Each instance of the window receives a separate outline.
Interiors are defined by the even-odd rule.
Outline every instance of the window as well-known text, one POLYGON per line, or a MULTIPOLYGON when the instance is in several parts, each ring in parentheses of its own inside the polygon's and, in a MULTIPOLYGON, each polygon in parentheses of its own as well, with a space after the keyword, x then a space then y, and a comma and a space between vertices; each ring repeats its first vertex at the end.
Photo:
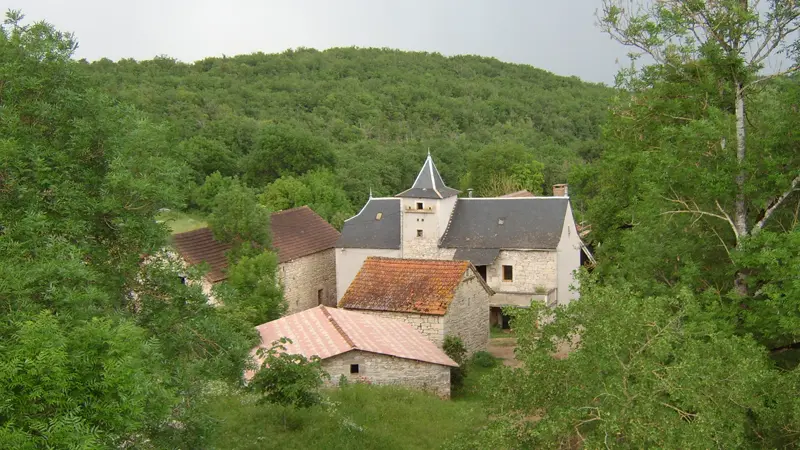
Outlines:
POLYGON ((323 289, 319 289, 317 292, 318 305, 322 305, 323 303, 323 293, 324 295, 323 289))
POLYGON ((350 367, 350 373, 353 374, 358 374, 359 372, 359 365, 357 364, 351 364, 350 367))
POLYGON ((423 210, 424 204, 423 206, 423 202, 416 202, 416 209, 419 210, 423 210))
POLYGON ((502 268, 503 281, 513 281, 513 267, 509 265, 503 265, 502 268))
POLYGON ((419 229, 415 232, 417 232, 417 237, 423 237, 423 230, 419 229))

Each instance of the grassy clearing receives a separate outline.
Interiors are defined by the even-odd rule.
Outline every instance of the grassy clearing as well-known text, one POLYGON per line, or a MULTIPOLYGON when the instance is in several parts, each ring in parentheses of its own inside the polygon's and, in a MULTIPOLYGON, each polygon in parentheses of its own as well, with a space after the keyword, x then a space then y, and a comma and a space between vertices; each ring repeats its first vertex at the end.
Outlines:
MULTIPOLYGON (((262 449, 266 448, 299 449, 319 448, 326 449, 378 448, 385 449, 417 449, 438 448, 455 434, 475 430, 486 422, 486 413, 479 396, 468 393, 452 401, 442 400, 428 394, 391 386, 374 386, 355 384, 327 391, 330 404, 287 413, 287 427, 283 425, 283 408, 268 404, 256 405, 255 396, 248 394, 236 394, 218 397, 212 404, 210 412, 219 421, 218 432, 211 442, 213 449, 262 449)), ((467 379, 479 378, 477 373, 472 373, 467 379)))
POLYGON ((165 222, 169 227, 173 234, 190 231, 208 226, 207 224, 202 216, 198 214, 171 210, 159 213, 156 217, 157 222, 165 222))

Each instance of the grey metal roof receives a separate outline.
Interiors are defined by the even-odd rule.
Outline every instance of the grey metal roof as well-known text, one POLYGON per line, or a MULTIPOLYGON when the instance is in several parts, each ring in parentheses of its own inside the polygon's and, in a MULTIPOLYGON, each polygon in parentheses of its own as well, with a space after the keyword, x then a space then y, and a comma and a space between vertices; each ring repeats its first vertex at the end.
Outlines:
POLYGON ((540 197, 536 198, 526 198, 458 199, 450 223, 440 243, 440 247, 481 249, 492 248, 513 249, 555 249, 559 243, 569 199, 562 197, 540 197))
POLYGON ((476 266, 492 264, 499 254, 500 250, 499 248, 491 248, 487 249, 483 248, 458 248, 454 255, 453 260, 464 260, 469 261, 476 266))
POLYGON ((441 199, 450 197, 459 193, 458 190, 447 187, 444 183, 440 175, 433 162, 431 155, 429 154, 426 159, 424 164, 411 188, 396 195, 396 197, 413 198, 430 198, 441 199))
POLYGON ((336 243, 336 248, 364 248, 387 249, 399 249, 401 244, 400 230, 401 226, 400 208, 400 198, 370 198, 359 214, 345 221, 341 234, 336 243))

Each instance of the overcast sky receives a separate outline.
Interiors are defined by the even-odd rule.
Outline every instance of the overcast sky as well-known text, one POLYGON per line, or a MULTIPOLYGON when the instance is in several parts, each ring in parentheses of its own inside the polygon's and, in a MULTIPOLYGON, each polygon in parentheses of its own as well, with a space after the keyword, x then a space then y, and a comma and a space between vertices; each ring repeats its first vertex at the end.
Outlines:
POLYGON ((211 56, 234 55, 259 51, 273 53, 300 46, 321 49, 344 46, 383 47, 435 52, 447 55, 472 54, 495 57, 503 61, 529 64, 561 75, 574 75, 588 81, 611 83, 620 63, 625 63, 626 50, 611 40, 596 27, 595 13, 602 0, 251 0, 10 0, 8 8, 22 10, 28 20, 46 20, 61 30, 74 32, 79 42, 77 57, 95 60, 105 56, 115 61, 121 58, 150 59, 158 55, 166 55, 188 62, 211 56))

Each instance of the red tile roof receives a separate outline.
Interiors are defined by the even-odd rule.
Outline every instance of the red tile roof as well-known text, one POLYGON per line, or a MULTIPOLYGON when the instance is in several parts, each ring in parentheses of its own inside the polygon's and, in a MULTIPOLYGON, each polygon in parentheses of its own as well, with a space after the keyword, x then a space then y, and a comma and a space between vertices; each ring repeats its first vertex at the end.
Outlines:
MULTIPOLYGON (((271 213, 272 246, 277 251, 280 263, 286 262, 325 250, 333 248, 339 236, 339 232, 307 206, 271 213)), ((192 265, 206 262, 212 267, 206 277, 213 283, 226 279, 227 259, 226 252, 231 248, 230 244, 222 243, 214 239, 212 232, 209 227, 173 235, 174 246, 187 263, 192 265)))
POLYGON ((271 217, 272 245, 278 252, 279 262, 285 262, 325 250, 333 248, 340 235, 337 230, 307 206, 300 207, 273 213, 271 217))
MULTIPOLYGON (((468 261, 401 259, 368 257, 339 303, 339 307, 349 309, 406 312, 435 315, 444 315, 455 294, 456 289, 467 271, 471 270, 478 279, 482 281, 468 261)), ((485 283, 484 288, 491 292, 485 283)))
POLYGON ((535 197, 535 195, 530 192, 526 190, 522 190, 511 193, 500 196, 500 198, 520 198, 535 197))
MULTIPOLYGON (((259 348, 270 348, 272 343, 283 337, 289 338, 293 343, 284 345, 288 354, 301 354, 309 358, 315 355, 325 359, 354 350, 358 350, 448 366, 458 365, 432 342, 426 338, 409 324, 391 319, 338 309, 319 306, 255 327, 261 338, 261 344, 250 353, 254 355, 259 348)), ((252 376, 252 372, 245 376, 252 376)))
POLYGON ((229 244, 220 242, 214 239, 212 231, 208 228, 203 228, 173 235, 173 243, 178 252, 188 264, 193 265, 205 262, 209 264, 210 270, 205 276, 210 282, 215 283, 226 278, 225 269, 226 271, 228 263, 226 253, 232 246, 229 244))

